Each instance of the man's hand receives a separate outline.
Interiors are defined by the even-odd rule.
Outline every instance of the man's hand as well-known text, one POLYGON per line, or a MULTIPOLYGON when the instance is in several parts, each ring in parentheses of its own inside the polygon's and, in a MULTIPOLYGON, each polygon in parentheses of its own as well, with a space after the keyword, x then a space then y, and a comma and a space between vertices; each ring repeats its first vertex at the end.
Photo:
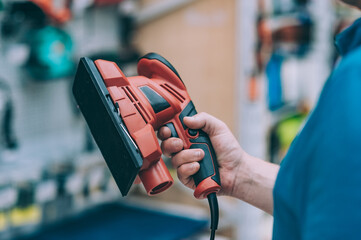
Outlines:
MULTIPOLYGON (((184 120, 185 125, 192 129, 200 129, 208 134, 216 154, 219 167, 222 188, 219 194, 235 197, 251 204, 271 214, 273 213, 273 189, 278 172, 279 166, 264 161, 249 155, 243 150, 229 129, 223 122, 208 114, 204 113, 200 113, 192 117, 185 117, 184 120)), ((171 138, 170 128, 164 127, 158 131, 158 137, 163 141, 161 145, 162 150, 165 155, 172 158, 172 164, 177 170, 178 177, 182 183, 195 190, 195 185, 192 176, 198 171, 200 166, 198 162, 204 158, 204 152, 200 149, 189 149, 183 150, 184 145, 182 140, 175 138, 171 138)))
MULTIPOLYGON (((192 117, 185 117, 184 120, 185 125, 192 129, 200 129, 208 134, 214 148, 218 161, 222 187, 220 194, 231 195, 236 184, 237 174, 242 162, 241 160, 244 152, 231 132, 223 122, 208 114, 204 113, 200 113, 192 117)), ((192 176, 198 171, 200 166, 198 162, 204 158, 204 152, 200 149, 191 149, 183 150, 183 141, 177 138, 170 138, 171 134, 169 129, 166 127, 162 127, 158 133, 158 137, 163 141, 161 146, 163 153, 167 156, 172 158, 172 163, 177 171, 178 177, 183 184, 195 190, 195 185, 192 176)))

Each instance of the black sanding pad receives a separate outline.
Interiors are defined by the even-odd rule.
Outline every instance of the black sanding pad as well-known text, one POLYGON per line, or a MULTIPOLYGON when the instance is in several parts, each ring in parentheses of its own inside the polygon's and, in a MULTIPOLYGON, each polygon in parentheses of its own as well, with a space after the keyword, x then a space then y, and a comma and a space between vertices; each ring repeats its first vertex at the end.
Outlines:
POLYGON ((103 156, 121 192, 124 197, 128 192, 143 163, 142 157, 136 145, 130 136, 119 114, 110 97, 109 93, 97 68, 92 60, 88 58, 81 58, 76 74, 73 86, 73 93, 78 105, 103 156))

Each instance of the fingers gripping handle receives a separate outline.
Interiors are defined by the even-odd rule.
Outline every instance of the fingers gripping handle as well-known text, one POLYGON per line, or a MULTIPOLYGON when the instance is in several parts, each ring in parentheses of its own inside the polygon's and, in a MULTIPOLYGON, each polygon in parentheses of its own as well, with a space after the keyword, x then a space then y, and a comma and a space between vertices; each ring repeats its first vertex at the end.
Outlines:
MULTIPOLYGON (((211 193, 220 191, 221 185, 218 167, 217 158, 210 140, 208 136, 204 131, 200 130, 189 129, 184 125, 183 121, 183 117, 192 116, 198 113, 197 112, 192 102, 190 102, 180 115, 179 119, 187 136, 190 143, 190 149, 202 149, 205 154, 203 160, 199 161, 200 167, 198 172, 193 176, 196 186, 197 186, 193 195, 197 198, 204 198, 211 193)), ((170 129, 172 137, 178 137, 182 134, 178 134, 175 127, 172 122, 165 125, 170 129)))
POLYGON ((199 129, 199 132, 194 139, 190 138, 190 142, 192 142, 190 149, 194 149, 199 148, 203 150, 205 154, 203 160, 200 161, 200 168, 198 172, 193 176, 196 186, 197 186, 193 195, 197 198, 205 198, 211 193, 217 192, 220 190, 221 186, 216 155, 210 140, 207 134, 199 129))

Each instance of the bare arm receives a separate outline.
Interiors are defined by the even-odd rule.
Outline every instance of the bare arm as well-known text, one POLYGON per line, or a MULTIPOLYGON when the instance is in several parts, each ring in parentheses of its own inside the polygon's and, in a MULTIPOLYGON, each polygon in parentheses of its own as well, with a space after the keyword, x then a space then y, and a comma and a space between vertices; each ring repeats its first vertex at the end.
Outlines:
POLYGON ((273 213, 273 190, 279 169, 278 165, 270 163, 246 154, 246 155, 242 161, 243 166, 240 167, 236 173, 236 177, 237 181, 235 184, 234 189, 231 195, 232 196, 242 200, 272 215, 273 213))

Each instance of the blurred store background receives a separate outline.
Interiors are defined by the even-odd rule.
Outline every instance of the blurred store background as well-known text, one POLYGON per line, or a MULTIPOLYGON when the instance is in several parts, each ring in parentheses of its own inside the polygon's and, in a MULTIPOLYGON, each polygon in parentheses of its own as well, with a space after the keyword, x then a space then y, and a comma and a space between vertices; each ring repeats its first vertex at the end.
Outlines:
MULTIPOLYGON (((0 0, 0 239, 160 239, 209 239, 209 220, 207 201, 195 200, 191 191, 177 181, 171 189, 155 197, 147 197, 142 185, 135 185, 127 198, 121 196, 75 104, 70 90, 79 57, 85 56, 115 61, 127 75, 136 75, 136 60, 145 53, 156 52, 164 56, 175 66, 182 77, 198 110, 210 113, 227 123, 247 152, 275 163, 280 163, 289 145, 314 105, 331 69, 337 62, 338 57, 333 44, 333 37, 342 29, 348 26, 359 14, 331 0, 171 0, 0 0)), ((221 220, 216 239, 263 240, 272 238, 272 217, 236 199, 220 197, 221 220)), ((175 170, 171 170, 173 177, 177 179, 175 170)))

